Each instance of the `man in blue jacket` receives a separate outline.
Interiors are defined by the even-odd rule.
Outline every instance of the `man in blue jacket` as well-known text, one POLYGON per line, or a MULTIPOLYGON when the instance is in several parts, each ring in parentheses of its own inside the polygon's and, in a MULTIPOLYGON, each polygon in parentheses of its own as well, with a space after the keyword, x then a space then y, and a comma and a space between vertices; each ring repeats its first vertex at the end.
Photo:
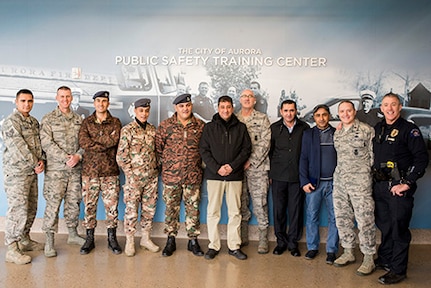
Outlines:
POLYGON ((337 157, 333 139, 335 128, 329 124, 330 113, 328 105, 317 105, 313 110, 313 116, 316 126, 311 129, 305 130, 303 134, 299 168, 300 178, 300 185, 305 193, 306 225, 306 239, 308 251, 304 258, 311 260, 317 256, 320 242, 319 229, 319 219, 321 203, 324 201, 328 211, 328 231, 326 249, 327 254, 326 263, 331 265, 335 261, 338 248, 338 231, 336 226, 333 205, 332 193, 333 187, 333 175, 336 165, 337 157))
POLYGON ((200 142, 200 152, 203 160, 206 165, 205 174, 207 181, 208 200, 207 219, 208 234, 209 240, 209 249, 205 255, 206 260, 214 259, 219 252, 221 247, 218 225, 220 218, 221 207, 224 193, 226 193, 226 202, 228 210, 227 244, 229 249, 229 254, 240 260, 246 260, 248 256, 240 250, 241 240, 240 234, 242 181, 244 177, 244 165, 248 159, 251 153, 251 140, 247 131, 246 125, 239 121, 237 117, 233 114, 234 110, 232 98, 228 96, 221 96, 218 101, 218 113, 213 116, 212 121, 205 125, 200 142))

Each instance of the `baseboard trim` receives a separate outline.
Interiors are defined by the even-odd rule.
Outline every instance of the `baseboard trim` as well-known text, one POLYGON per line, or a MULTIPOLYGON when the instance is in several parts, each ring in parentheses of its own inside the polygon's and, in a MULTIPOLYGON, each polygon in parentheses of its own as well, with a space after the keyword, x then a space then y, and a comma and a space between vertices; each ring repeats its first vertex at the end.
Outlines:
MULTIPOLYGON (((425 229, 411 229, 412 235, 412 244, 431 244, 431 230, 425 229)), ((152 237, 161 238, 165 238, 166 236, 163 231, 164 227, 164 223, 158 222, 154 222, 153 226, 152 237)), ((249 225, 249 239, 252 241, 257 241, 259 233, 257 225, 249 225)), ((43 233, 42 228, 43 218, 36 218, 32 228, 32 233, 43 233)), ((104 235, 108 232, 106 232, 105 220, 99 220, 95 233, 97 235, 104 235)), ((59 229, 58 233, 62 234, 66 234, 67 230, 64 219, 59 219, 59 229)), ((204 239, 208 238, 207 228, 206 224, 201 224, 201 234, 198 238, 204 239)), ((227 233, 227 226, 221 224, 219 228, 221 239, 225 240, 227 233)), ((321 242, 326 244, 327 227, 320 227, 321 242)), ((181 223, 180 229, 177 238, 187 238, 184 223, 181 223)), ((124 231, 123 222, 119 220, 119 224, 117 230, 117 235, 124 236, 124 231)), ((271 225, 269 229, 268 237, 270 241, 275 241, 274 231, 271 225)), ((5 232, 5 218, 3 215, 0 219, 0 231, 5 232)), ((85 229, 79 224, 78 230, 80 234, 85 235, 85 229)), ((305 242, 305 226, 304 229, 304 234, 300 242, 305 242)), ((377 241, 379 244, 380 238, 380 234, 377 230, 377 241)))

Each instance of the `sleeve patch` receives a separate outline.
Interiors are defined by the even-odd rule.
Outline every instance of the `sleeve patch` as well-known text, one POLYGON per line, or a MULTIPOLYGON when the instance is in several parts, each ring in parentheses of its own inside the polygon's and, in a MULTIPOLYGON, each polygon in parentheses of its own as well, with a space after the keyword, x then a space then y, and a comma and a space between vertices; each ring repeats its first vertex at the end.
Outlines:
POLYGON ((415 128, 411 130, 410 133, 411 137, 420 137, 421 135, 419 129, 415 128))

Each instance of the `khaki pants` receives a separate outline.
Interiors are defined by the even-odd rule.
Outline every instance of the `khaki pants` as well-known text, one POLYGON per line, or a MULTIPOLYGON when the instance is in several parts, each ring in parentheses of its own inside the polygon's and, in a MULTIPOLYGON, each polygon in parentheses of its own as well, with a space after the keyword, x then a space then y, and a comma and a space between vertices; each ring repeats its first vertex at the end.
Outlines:
POLYGON ((221 250, 220 237, 218 226, 220 219, 222 202, 224 193, 226 194, 226 201, 228 212, 227 239, 228 248, 231 250, 239 249, 241 244, 240 232, 241 218, 241 203, 242 181, 230 181, 208 180, 207 181, 208 200, 207 217, 208 236, 209 238, 209 248, 217 251, 221 250))

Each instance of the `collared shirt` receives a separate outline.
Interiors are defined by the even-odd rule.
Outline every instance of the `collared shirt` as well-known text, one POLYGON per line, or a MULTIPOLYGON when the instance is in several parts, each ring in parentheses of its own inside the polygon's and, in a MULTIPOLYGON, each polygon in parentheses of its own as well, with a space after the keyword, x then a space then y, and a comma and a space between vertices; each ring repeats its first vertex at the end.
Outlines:
POLYGON ((292 132, 296 124, 296 118, 294 121, 294 124, 290 127, 286 124, 284 120, 283 121, 283 125, 288 129, 289 133, 293 133, 292 132))
POLYGON ((31 175, 35 173, 34 168, 38 165, 38 161, 43 159, 43 157, 39 131, 39 124, 36 118, 31 116, 25 117, 19 112, 17 111, 7 117, 2 124, 2 134, 5 147, 3 154, 3 169, 4 173, 16 175, 31 175))
POLYGON ((244 117, 241 115, 241 111, 236 115, 239 120, 246 125, 249 134, 252 142, 252 152, 249 158, 250 166, 250 170, 268 171, 270 167, 269 159, 268 154, 270 148, 271 142, 271 137, 270 122, 267 115, 254 109, 249 117, 244 117))
POLYGON ((97 123, 97 118, 95 113, 84 119, 79 134, 79 144, 85 151, 83 157, 83 166, 82 175, 92 177, 102 177, 115 176, 119 175, 119 168, 116 161, 116 155, 120 136, 120 132, 122 127, 119 119, 113 116, 108 112, 107 118, 101 123, 97 123))
POLYGON ((66 156, 76 154, 82 156, 84 151, 79 147, 78 134, 82 123, 82 119, 79 115, 72 111, 67 114, 62 113, 58 106, 56 109, 48 113, 42 118, 41 125, 40 135, 42 147, 46 155, 47 161, 46 170, 81 170, 81 163, 78 163, 75 167, 71 168, 65 165, 69 158, 66 156))
POLYGON ((176 112, 173 116, 161 122, 156 133, 156 148, 162 167, 162 180, 166 185, 195 184, 202 182, 202 160, 199 151, 199 143, 202 133, 204 125, 203 121, 193 116, 189 122, 184 126, 178 119, 176 112))
POLYGON ((135 120, 125 126, 121 130, 121 134, 116 158, 117 162, 124 172, 127 178, 137 174, 141 177, 146 177, 155 175, 158 173, 157 166, 157 160, 155 148, 155 141, 156 129, 152 124, 145 122, 147 127, 143 128, 136 118, 135 120))

